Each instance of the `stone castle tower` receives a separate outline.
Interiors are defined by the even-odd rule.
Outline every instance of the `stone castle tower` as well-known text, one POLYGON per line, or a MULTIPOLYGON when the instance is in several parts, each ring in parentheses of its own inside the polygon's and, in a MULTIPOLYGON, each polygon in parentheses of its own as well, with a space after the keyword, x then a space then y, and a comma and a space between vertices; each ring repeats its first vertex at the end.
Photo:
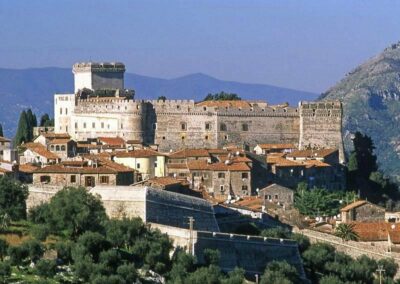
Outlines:
POLYGON ((301 148, 338 148, 343 155, 343 148, 341 131, 342 109, 340 102, 300 102, 298 107, 291 107, 286 104, 278 105, 271 105, 263 101, 206 101, 197 103, 192 100, 134 100, 134 91, 123 88, 125 67, 122 63, 77 63, 72 67, 75 78, 75 94, 56 94, 54 99, 55 113, 55 132, 68 132, 75 140, 85 140, 89 138, 118 136, 128 140, 136 140, 149 144, 158 144, 160 150, 165 151, 187 148, 217 148, 234 144, 250 149, 259 143, 292 143, 301 148))

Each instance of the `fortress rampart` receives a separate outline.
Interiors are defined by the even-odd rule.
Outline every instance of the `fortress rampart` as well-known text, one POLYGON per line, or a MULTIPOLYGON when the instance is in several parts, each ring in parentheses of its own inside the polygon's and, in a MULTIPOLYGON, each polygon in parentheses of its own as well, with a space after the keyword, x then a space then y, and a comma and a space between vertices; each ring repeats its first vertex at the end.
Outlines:
POLYGON ((74 66, 75 82, 79 89, 73 94, 55 96, 55 132, 68 132, 74 140, 84 140, 101 136, 110 137, 118 136, 128 140, 137 140, 149 144, 158 144, 161 151, 167 151, 185 148, 218 148, 234 144, 251 150, 258 143, 292 143, 301 148, 339 148, 343 162, 343 149, 341 133, 342 107, 340 102, 300 102, 297 108, 286 104, 271 105, 263 101, 209 101, 197 103, 193 100, 135 100, 133 90, 123 90, 123 76, 125 65, 118 63, 79 63, 74 66), (104 92, 104 86, 109 87, 110 93, 104 92), (97 75, 102 76, 100 81, 93 79, 97 75), (82 92, 85 88, 90 90, 87 95, 82 92))

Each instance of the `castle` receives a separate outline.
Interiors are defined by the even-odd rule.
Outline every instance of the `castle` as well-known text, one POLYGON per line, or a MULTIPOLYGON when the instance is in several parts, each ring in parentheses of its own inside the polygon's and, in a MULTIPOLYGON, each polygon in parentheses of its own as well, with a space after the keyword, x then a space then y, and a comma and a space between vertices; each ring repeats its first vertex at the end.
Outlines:
POLYGON ((157 144, 161 152, 186 148, 220 148, 230 145, 235 145, 250 149, 260 143, 294 143, 299 149, 312 148, 335 148, 340 150, 342 163, 344 161, 342 137, 342 107, 340 101, 322 102, 300 102, 298 107, 291 107, 286 104, 278 105, 271 105, 263 101, 208 101, 196 102, 192 100, 136 100, 134 90, 124 89, 124 79, 125 65, 121 63, 76 63, 73 67, 75 90, 74 94, 58 94, 54 95, 55 117, 55 133, 68 133, 73 139, 80 141, 100 137, 120 137, 127 141, 132 140, 147 144, 157 144))

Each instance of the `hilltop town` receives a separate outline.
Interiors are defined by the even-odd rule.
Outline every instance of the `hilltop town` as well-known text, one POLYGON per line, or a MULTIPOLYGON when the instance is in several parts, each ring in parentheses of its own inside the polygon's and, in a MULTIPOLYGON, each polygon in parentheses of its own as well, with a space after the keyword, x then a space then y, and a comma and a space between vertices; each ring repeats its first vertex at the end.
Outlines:
MULTIPOLYGON (((11 139, 0 137, 0 175, 17 180, 28 186, 26 209, 29 215, 45 204, 49 204, 62 192, 79 188, 100 199, 108 218, 119 220, 139 218, 150 228, 157 229, 172 239, 175 249, 179 248, 196 257, 200 264, 207 264, 207 249, 218 250, 220 255, 218 263, 222 271, 229 272, 241 267, 249 280, 258 281, 269 263, 283 261, 293 266, 298 278, 306 284, 311 275, 328 273, 316 264, 312 265, 298 236, 307 236, 312 243, 327 244, 327 258, 343 252, 353 257, 368 257, 377 261, 385 259, 396 267, 392 276, 396 273, 400 257, 398 250, 400 242, 400 214, 361 198, 360 194, 348 191, 348 172, 342 140, 342 106, 340 101, 299 102, 296 108, 287 104, 271 105, 264 101, 246 101, 234 96, 223 100, 213 97, 204 101, 159 99, 155 100, 136 100, 134 90, 125 89, 124 82, 125 65, 121 63, 101 63, 89 62, 74 64, 74 93, 54 95, 54 124, 32 127, 32 139, 23 139, 14 145, 11 139)), ((375 271, 370 271, 371 280, 375 277, 375 271)))

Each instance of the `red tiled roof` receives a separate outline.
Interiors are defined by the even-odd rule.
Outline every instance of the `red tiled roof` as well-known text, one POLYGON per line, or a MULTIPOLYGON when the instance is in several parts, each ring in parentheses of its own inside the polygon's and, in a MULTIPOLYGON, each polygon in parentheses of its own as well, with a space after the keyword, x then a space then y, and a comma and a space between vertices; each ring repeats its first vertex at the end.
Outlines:
POLYGON ((33 165, 28 163, 29 164, 23 164, 19 165, 19 172, 28 173, 32 173, 40 167, 38 167, 33 165))
POLYGON ((172 177, 166 176, 164 177, 155 177, 150 179, 145 182, 147 182, 151 184, 156 184, 165 186, 178 184, 182 184, 182 181, 172 177))
POLYGON ((57 155, 46 149, 46 147, 39 143, 35 143, 31 142, 29 143, 23 144, 24 147, 38 154, 39 155, 44 157, 48 159, 55 160, 59 159, 59 157, 57 155))
POLYGON ((91 174, 116 174, 122 172, 133 172, 134 170, 130 168, 126 167, 110 161, 111 162, 102 162, 97 166, 93 166, 73 167, 65 166, 62 164, 50 165, 36 170, 34 173, 68 173, 91 174))
POLYGON ((52 140, 48 143, 49 145, 54 144, 66 144, 70 142, 71 141, 72 141, 71 139, 63 138, 56 138, 52 140))
POLYGON ((165 155, 161 153, 150 149, 137 149, 137 150, 126 152, 117 152, 115 153, 115 157, 122 158, 135 158, 150 157, 159 156, 163 156, 165 155))
POLYGON ((125 145, 125 140, 119 137, 99 137, 98 140, 103 143, 107 145, 114 146, 118 146, 125 145))
POLYGON ((58 133, 48 132, 46 133, 41 133, 45 138, 52 139, 58 138, 62 139, 62 138, 66 139, 70 139, 71 138, 69 134, 67 133, 58 133))
POLYGON ((197 157, 210 157, 210 154, 208 150, 206 149, 184 149, 168 154, 169 158, 178 158, 197 157))
POLYGON ((166 166, 167 164, 167 168, 172 169, 188 169, 187 164, 185 163, 167 163, 166 166))
POLYGON ((338 151, 337 149, 321 149, 317 150, 296 150, 291 153, 287 154, 287 157, 306 158, 323 158, 334 153, 338 151))
POLYGON ((187 162, 187 167, 191 170, 197 170, 218 171, 250 171, 250 167, 245 163, 243 162, 233 163, 227 164, 222 162, 214 163, 207 163, 207 161, 199 160, 194 160, 196 161, 191 161, 187 162))
POLYGON ((396 244, 400 243, 400 225, 396 223, 374 222, 369 223, 363 222, 352 222, 354 232, 358 235, 361 241, 367 241, 371 242, 376 241, 387 241, 389 236, 392 243, 396 244))

